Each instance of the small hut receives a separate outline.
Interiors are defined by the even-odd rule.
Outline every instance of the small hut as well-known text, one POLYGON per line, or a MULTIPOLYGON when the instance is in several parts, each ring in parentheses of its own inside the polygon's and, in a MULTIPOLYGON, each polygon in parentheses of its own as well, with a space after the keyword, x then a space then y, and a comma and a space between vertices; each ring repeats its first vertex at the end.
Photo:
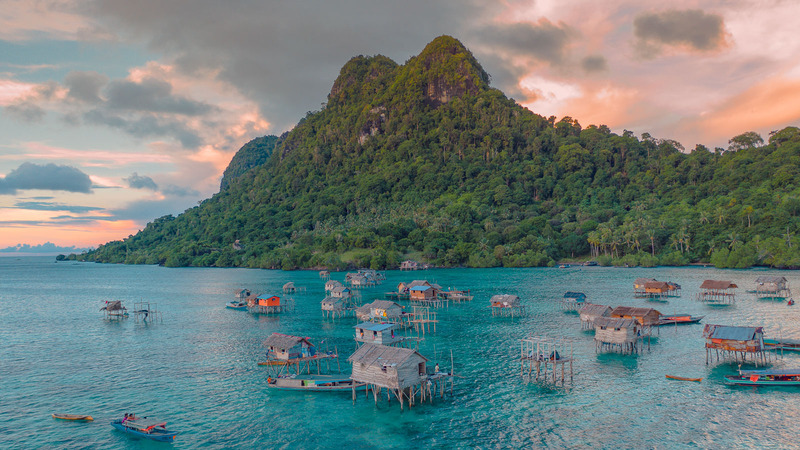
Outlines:
POLYGON ((344 298, 327 296, 321 303, 321 307, 324 317, 331 318, 342 317, 348 315, 350 311, 353 311, 352 304, 344 298))
POLYGON ((635 307, 619 306, 611 311, 609 317, 615 318, 634 319, 643 327, 641 329, 643 334, 649 335, 652 327, 658 327, 660 324, 661 313, 655 309, 649 308, 635 307))
POLYGON ((608 306, 586 303, 580 308, 579 312, 582 329, 587 330, 594 329, 594 319, 601 317, 607 317, 611 315, 612 308, 608 306))
POLYGON ((355 326, 355 340, 360 343, 366 343, 386 345, 391 346, 403 342, 404 338, 394 331, 399 328, 397 324, 393 323, 386 323, 364 322, 355 326))
POLYGON ((319 272, 319 277, 322 279, 326 280, 330 279, 330 272, 327 270, 323 270, 319 272))
POLYGON ((338 364, 338 353, 327 351, 318 352, 316 348, 307 337, 294 336, 278 333, 274 333, 265 340, 264 344, 267 348, 266 355, 267 361, 258 363, 261 366, 268 366, 273 374, 278 376, 287 375, 284 371, 294 370, 297 375, 303 372, 311 373, 311 366, 312 362, 317 362, 317 373, 321 371, 321 361, 327 359, 330 367, 330 359, 336 359, 338 364))
POLYGON ((237 301, 242 302, 246 302, 249 297, 251 297, 251 291, 248 289, 237 289, 234 294, 237 301))
POLYGON ((107 319, 123 319, 128 317, 128 313, 127 309, 119 299, 114 301, 106 301, 104 306, 99 310, 104 312, 104 317, 107 319))
POLYGON ((779 299, 784 300, 791 296, 791 292, 787 284, 788 282, 786 278, 782 276, 759 276, 755 282, 756 285, 754 290, 757 298, 762 299, 779 299))
POLYGON ((332 290, 337 287, 344 286, 339 281, 333 280, 328 280, 325 284, 325 291, 328 292, 332 291, 332 290))
POLYGON ((282 299, 278 296, 256 296, 254 297, 249 297, 247 303, 248 311, 252 313, 270 314, 283 312, 289 310, 294 305, 291 299, 282 299))
MULTIPOLYGON (((352 363, 352 374, 350 378, 355 382, 366 384, 368 390, 372 390, 376 403, 380 389, 385 388, 399 400, 402 408, 406 401, 410 407, 414 404, 417 394, 421 395, 425 400, 426 382, 429 378, 426 365, 428 360, 416 351, 411 349, 366 343, 360 347, 347 360, 352 363)), ((352 395, 355 401, 355 389, 352 395)))
POLYGON ((352 292, 349 288, 339 285, 330 290, 330 296, 334 298, 338 298, 349 299, 352 297, 352 292))
POLYGON ((578 311, 580 307, 584 305, 586 301, 586 294, 581 292, 577 292, 568 291, 564 295, 561 301, 561 306, 562 310, 567 311, 578 311))
POLYGON ((634 319, 630 319, 606 317, 599 317, 594 319, 596 351, 618 351, 624 354, 635 353, 642 349, 642 341, 641 326, 638 321, 634 319))
POLYGON ((633 282, 634 296, 638 298, 644 297, 646 293, 645 288, 645 283, 656 281, 654 278, 642 278, 644 277, 635 279, 634 284, 633 282))
POLYGON ((287 282, 287 283, 283 285, 283 292, 288 294, 291 293, 295 293, 297 289, 294 283, 292 282, 287 282))
POLYGON ((395 302, 384 300, 376 300, 371 303, 366 304, 356 310, 356 314, 359 320, 364 321, 390 322, 405 325, 405 315, 401 306, 395 302))
POLYGON ((723 358, 732 358, 739 363, 747 362, 748 354, 756 365, 765 364, 769 361, 769 354, 764 344, 763 327, 752 327, 730 326, 706 324, 703 331, 703 336, 706 340, 705 346, 706 350, 706 364, 715 359, 718 361, 723 358))
POLYGON ((279 333, 273 333, 264 343, 267 348, 267 360, 280 361, 288 361, 288 360, 314 356, 316 353, 316 348, 307 338, 303 337, 287 335, 279 333))
POLYGON ((409 295, 411 301, 418 301, 422 302, 435 300, 437 296, 437 291, 431 286, 416 286, 409 288, 409 295))
POLYGON ((403 271, 419 270, 419 264, 415 261, 409 260, 407 260, 400 263, 400 270, 403 271))
POLYGON ((492 309, 492 316, 511 316, 524 314, 524 308, 522 305, 518 296, 509 294, 499 294, 491 297, 490 302, 490 306, 492 309))
POLYGON ((701 292, 697 294, 697 299, 700 301, 716 303, 729 304, 733 303, 735 300, 735 290, 739 287, 731 281, 710 280, 706 280, 700 285, 701 292))

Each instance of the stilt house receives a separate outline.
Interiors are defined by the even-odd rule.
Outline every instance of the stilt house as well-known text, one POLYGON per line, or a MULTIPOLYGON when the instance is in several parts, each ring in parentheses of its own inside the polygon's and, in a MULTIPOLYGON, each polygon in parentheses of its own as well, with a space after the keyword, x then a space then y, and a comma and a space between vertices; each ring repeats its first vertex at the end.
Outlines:
POLYGON ((415 261, 409 260, 408 260, 401 262, 400 269, 401 271, 410 270, 418 270, 419 264, 415 261))
POLYGON ((413 396, 413 391, 407 392, 418 386, 421 388, 423 381, 427 379, 427 371, 426 364, 428 360, 416 351, 411 349, 366 343, 357 349, 347 360, 352 363, 352 374, 350 378, 356 382, 365 384, 380 388, 385 388, 394 393, 397 398, 403 401, 403 397, 413 396))
POLYGON ((782 276, 759 276, 755 282, 755 293, 758 298, 767 298, 784 299, 790 296, 791 292, 787 284, 787 279, 782 276))
POLYGON ((612 309, 611 307, 603 305, 599 305, 587 303, 582 306, 579 310, 580 319, 581 321, 582 329, 594 329, 594 320, 600 317, 606 317, 610 316, 612 309))
POLYGON ((393 323, 384 323, 364 322, 355 326, 355 340, 360 343, 365 343, 385 345, 391 346, 403 341, 403 338, 394 331, 398 329, 398 325, 393 323))
POLYGON ((296 288, 293 282, 287 282, 287 283, 283 285, 283 292, 286 293, 294 293, 296 292, 296 288))
POLYGON ((618 351, 624 354, 635 353, 639 351, 642 339, 641 326, 635 319, 630 319, 606 317, 599 317, 594 320, 596 351, 607 351, 609 350, 618 351))
POLYGON ((766 365, 768 357, 764 343, 762 327, 752 327, 730 326, 706 324, 703 331, 703 336, 706 340, 705 346, 706 350, 706 365, 711 360, 731 357, 738 362, 746 362, 748 355, 758 366, 759 362, 766 365))
POLYGON ((564 294, 561 304, 562 309, 566 311, 578 311, 586 302, 586 293, 569 291, 564 294))
POLYGON ((499 294, 491 297, 490 301, 490 305, 492 309, 492 315, 509 315, 513 316, 515 313, 521 315, 523 311, 523 307, 518 296, 509 294, 499 294))
POLYGON ((696 298, 701 301, 723 303, 733 303, 735 300, 735 289, 739 287, 731 281, 709 280, 705 280, 700 287, 701 291, 696 298))
POLYGON ((265 342, 267 349, 267 359, 270 361, 286 361, 301 358, 313 357, 316 353, 316 347, 311 344, 308 338, 277 333, 273 333, 265 342))

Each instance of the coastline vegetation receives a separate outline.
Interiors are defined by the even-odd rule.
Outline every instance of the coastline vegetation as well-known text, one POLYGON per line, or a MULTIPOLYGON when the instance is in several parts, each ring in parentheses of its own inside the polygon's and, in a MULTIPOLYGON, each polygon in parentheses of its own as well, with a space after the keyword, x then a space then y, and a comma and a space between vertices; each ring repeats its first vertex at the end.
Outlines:
POLYGON ((547 266, 564 259, 597 261, 601 265, 649 266, 706 263, 719 267, 743 268, 758 265, 782 268, 800 268, 800 128, 790 127, 770 133, 767 141, 752 131, 733 137, 726 149, 699 145, 688 151, 678 142, 625 131, 619 136, 603 125, 583 127, 574 119, 537 116, 489 85, 489 76, 466 48, 454 38, 442 36, 430 43, 421 54, 400 65, 383 56, 354 57, 342 69, 322 110, 308 113, 293 130, 281 136, 259 138, 243 147, 226 170, 219 193, 179 215, 157 218, 137 234, 68 258, 111 263, 296 269, 325 267, 334 270, 350 267, 393 268, 409 257, 439 266, 494 267, 547 266))

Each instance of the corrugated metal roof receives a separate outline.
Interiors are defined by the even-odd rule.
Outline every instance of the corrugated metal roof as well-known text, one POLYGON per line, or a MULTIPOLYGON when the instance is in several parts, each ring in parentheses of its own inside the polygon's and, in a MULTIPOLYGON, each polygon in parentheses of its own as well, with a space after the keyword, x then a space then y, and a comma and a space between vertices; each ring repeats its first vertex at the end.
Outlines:
POLYGON ((356 362, 368 365, 381 365, 401 364, 413 355, 417 355, 427 362, 429 360, 412 349, 385 346, 376 344, 366 343, 357 349, 348 359, 349 362, 356 363, 356 362))
POLYGON ((398 303, 386 300, 376 300, 371 303, 364 306, 369 306, 370 309, 388 309, 394 307, 402 308, 398 303))
POLYGON ((606 313, 606 312, 610 313, 612 309, 611 307, 604 305, 590 304, 586 304, 579 309, 579 314, 594 315, 601 315, 606 313))
POLYGON ((704 328, 703 337, 712 339, 716 339, 740 341, 745 341, 754 340, 757 334, 762 334, 762 327, 752 327, 730 326, 706 324, 704 328))
POLYGON ((304 337, 295 336, 276 333, 274 333, 266 339, 264 343, 266 346, 278 348, 283 349, 288 349, 293 347, 299 343, 304 341, 309 345, 313 345, 304 337))
POLYGON ((411 291, 426 291, 433 288, 430 286, 415 286, 408 289, 411 291))
POLYGON ((660 313, 658 311, 651 308, 635 307, 620 306, 613 309, 611 313, 612 316, 622 316, 643 317, 651 314, 660 316, 660 313))
POLYGON ((495 303, 506 303, 510 305, 514 305, 519 303, 521 301, 517 295, 507 294, 499 294, 491 297, 490 303, 494 304, 495 303))
POLYGON ((383 331, 391 328, 396 327, 396 324, 390 323, 382 323, 362 322, 364 323, 357 324, 354 328, 367 330, 372 331, 383 331))
POLYGON ((569 291, 564 294, 564 298, 569 299, 574 299, 578 301, 584 301, 586 298, 586 294, 585 294, 581 292, 575 292, 569 291))

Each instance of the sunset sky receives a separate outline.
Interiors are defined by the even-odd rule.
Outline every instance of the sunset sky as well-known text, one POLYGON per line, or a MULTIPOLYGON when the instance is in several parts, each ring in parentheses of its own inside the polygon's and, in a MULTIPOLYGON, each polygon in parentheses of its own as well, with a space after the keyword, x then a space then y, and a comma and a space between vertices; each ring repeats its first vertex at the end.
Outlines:
POLYGON ((492 84, 537 114, 575 117, 583 126, 605 124, 618 133, 626 130, 679 141, 689 151, 697 145, 726 148, 731 137, 754 130, 767 140, 770 131, 800 123, 800 1, 608 1, 560 0, 514 1, 358 0, 314 2, 175 0, 4 0, 0 13, 0 248, 22 243, 92 246, 131 235, 159 216, 181 212, 218 191, 221 174, 237 149, 254 137, 288 131, 306 112, 320 109, 342 65, 355 55, 383 54, 402 64, 438 35, 448 34, 464 42, 492 76, 492 84))

